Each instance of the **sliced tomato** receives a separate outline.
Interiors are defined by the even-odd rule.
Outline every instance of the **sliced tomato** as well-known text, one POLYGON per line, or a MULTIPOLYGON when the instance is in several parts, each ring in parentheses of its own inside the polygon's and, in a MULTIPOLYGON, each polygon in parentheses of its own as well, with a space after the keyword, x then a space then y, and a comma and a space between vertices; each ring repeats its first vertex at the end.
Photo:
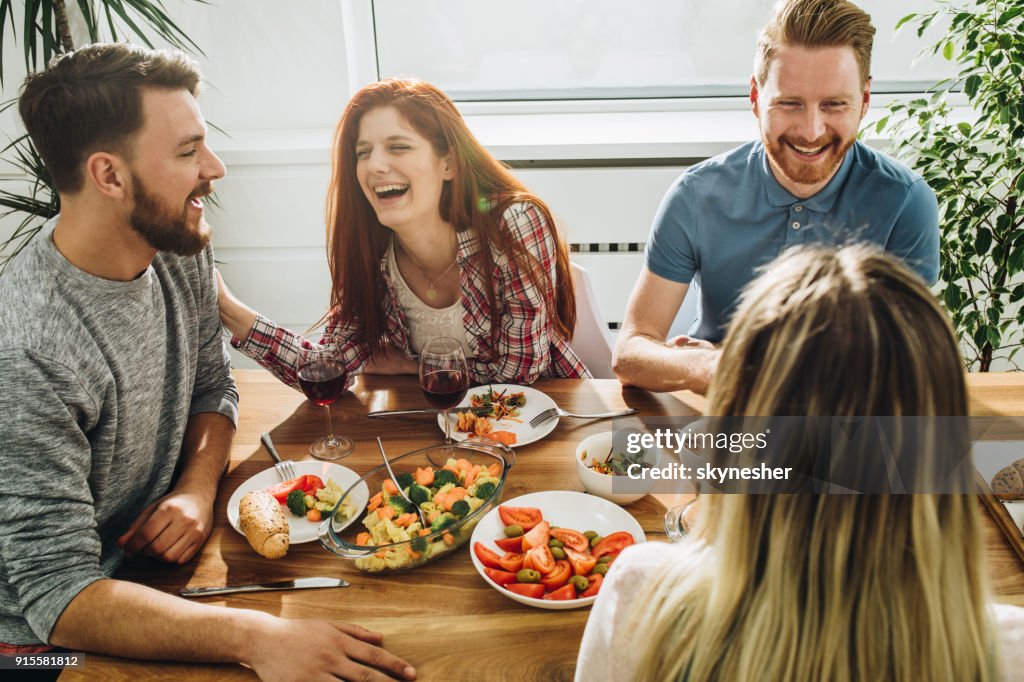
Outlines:
POLYGON ((524 596, 538 599, 543 598, 547 598, 544 594, 545 589, 543 585, 538 583, 512 583, 504 585, 505 588, 517 594, 524 596))
POLYGON ((515 574, 501 570, 490 568, 485 568, 484 572, 491 580, 500 585, 505 585, 516 582, 517 578, 515 574))
POLYGON ((300 478, 304 479, 301 488, 309 495, 315 495, 316 491, 324 488, 325 484, 321 478, 315 475, 306 475, 300 478))
POLYGON ((633 536, 630 533, 623 531, 610 534, 596 544, 592 551, 593 557, 599 558, 607 554, 617 555, 623 549, 635 543, 633 536))
POLYGON ((505 526, 514 525, 519 525, 525 531, 531 530, 542 521, 542 513, 540 509, 523 507, 509 507, 501 504, 498 509, 501 520, 505 526))
POLYGON ((525 555, 519 553, 508 552, 499 558, 499 562, 504 570, 514 573, 518 573, 523 567, 525 555))
POLYGON ((557 589, 565 585, 573 574, 572 568, 570 564, 567 560, 556 560, 556 566, 549 574, 541 578, 541 582, 547 589, 552 590, 557 589))
POLYGON ((571 548, 579 552, 585 552, 589 547, 589 542, 586 536, 579 532, 568 528, 556 528, 551 530, 551 536, 563 543, 565 547, 571 548))
POLYGON ((519 553, 523 552, 522 540, 523 540, 522 536, 507 538, 502 538, 495 541, 498 547, 507 552, 514 552, 519 553))
POLYGON ((485 566, 496 569, 502 569, 502 566, 499 555, 485 546, 481 542, 476 542, 473 547, 474 553, 477 557, 485 566))
POLYGON ((307 476, 300 476, 300 477, 276 484, 267 488, 266 491, 276 498, 279 503, 285 504, 287 499, 288 494, 296 490, 304 490, 303 485, 307 476))
MULTIPOLYGON (((541 546, 532 548, 527 554, 530 563, 529 567, 533 568, 545 576, 550 574, 555 568, 556 563, 553 555, 550 549, 546 544, 541 546)), ((523 566, 526 567, 525 561, 523 566)))
POLYGON ((523 551, 528 551, 534 547, 547 546, 550 539, 550 524, 546 521, 542 521, 522 537, 522 547, 523 551))
POLYGON ((574 550, 570 548, 565 548, 568 559, 573 568, 575 575, 589 575, 597 562, 597 558, 574 550))
POLYGON ((575 587, 571 584, 567 584, 547 594, 545 594, 543 598, 547 600, 572 600, 576 598, 576 592, 575 587))
POLYGON ((590 585, 579 595, 581 598, 594 596, 597 595, 603 581, 603 576, 599 574, 594 574, 587 576, 590 581, 590 585))

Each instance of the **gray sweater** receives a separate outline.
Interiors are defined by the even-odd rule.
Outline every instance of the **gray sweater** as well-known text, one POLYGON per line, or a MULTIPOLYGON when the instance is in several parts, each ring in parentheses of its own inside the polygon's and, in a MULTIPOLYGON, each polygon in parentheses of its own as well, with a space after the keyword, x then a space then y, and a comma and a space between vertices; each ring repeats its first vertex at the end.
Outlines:
POLYGON ((87 585, 113 574, 124 555, 115 543, 143 508, 169 491, 190 414, 214 411, 237 420, 237 394, 221 335, 211 249, 191 258, 159 253, 144 274, 129 282, 108 281, 86 274, 69 263, 52 244, 53 219, 0 276, 0 643, 17 644, 48 642, 53 625, 69 602, 87 585))

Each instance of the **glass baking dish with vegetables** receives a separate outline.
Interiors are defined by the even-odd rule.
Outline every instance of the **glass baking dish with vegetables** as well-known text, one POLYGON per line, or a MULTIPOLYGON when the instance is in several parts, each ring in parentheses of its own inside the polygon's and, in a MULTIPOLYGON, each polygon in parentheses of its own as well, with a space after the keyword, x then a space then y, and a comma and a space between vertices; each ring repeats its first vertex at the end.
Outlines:
POLYGON ((383 464, 368 472, 341 497, 332 513, 320 527, 319 540, 326 549, 353 562, 359 570, 375 573, 404 571, 430 562, 455 550, 467 541, 479 520, 500 501, 508 471, 514 463, 515 455, 511 449, 494 442, 469 439, 450 446, 436 445, 420 449, 389 459, 399 485, 406 494, 426 515, 427 526, 422 522, 414 507, 403 499, 383 464), (357 523, 351 523, 343 513, 350 494, 359 489, 364 483, 370 491, 369 501, 354 512, 360 515, 357 523))

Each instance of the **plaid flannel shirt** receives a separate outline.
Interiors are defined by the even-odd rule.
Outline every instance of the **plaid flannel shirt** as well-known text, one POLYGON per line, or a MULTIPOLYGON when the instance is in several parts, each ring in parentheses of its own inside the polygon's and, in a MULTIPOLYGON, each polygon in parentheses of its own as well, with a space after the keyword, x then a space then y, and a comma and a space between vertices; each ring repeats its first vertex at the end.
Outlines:
MULTIPOLYGON (((591 377, 590 373, 565 339, 554 328, 544 291, 529 284, 524 274, 506 254, 494 251, 492 276, 502 314, 496 344, 492 344, 490 312, 484 284, 478 241, 472 230, 459 230, 457 252, 466 339, 475 356, 467 360, 473 383, 501 382, 529 384, 542 377, 591 377)), ((294 332, 278 326, 262 316, 258 316, 246 339, 232 338, 231 344, 290 386, 297 388, 297 349, 306 341, 294 332)), ((550 281, 556 283, 557 242, 554 234, 541 213, 533 204, 521 203, 510 206, 503 215, 501 229, 507 229, 538 262, 550 281)), ((337 315, 330 314, 324 334, 347 370, 346 385, 350 385, 371 356, 369 345, 355 342, 353 324, 343 324, 337 315)), ((381 259, 380 272, 386 284, 386 336, 390 345, 412 358, 407 320, 399 305, 394 285, 387 271, 386 257, 381 259)))

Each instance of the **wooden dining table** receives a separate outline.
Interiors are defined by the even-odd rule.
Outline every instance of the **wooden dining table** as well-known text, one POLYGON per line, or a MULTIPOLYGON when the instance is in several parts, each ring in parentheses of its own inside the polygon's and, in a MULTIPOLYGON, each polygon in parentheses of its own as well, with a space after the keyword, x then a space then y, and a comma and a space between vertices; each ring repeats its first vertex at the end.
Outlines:
MULTIPOLYGON (((324 411, 262 370, 235 370, 240 396, 240 420, 215 506, 215 527, 202 552, 181 568, 145 561, 127 561, 116 576, 174 594, 184 587, 255 583, 309 576, 343 577, 350 587, 256 593, 204 598, 205 603, 258 610, 288 618, 318 618, 350 621, 383 633, 385 646, 417 667, 419 680, 571 680, 589 608, 560 611, 541 610, 513 601, 483 582, 472 565, 468 545, 434 562, 403 573, 385 575, 362 573, 350 562, 324 550, 317 541, 292 546, 286 557, 272 562, 256 554, 227 522, 227 500, 240 484, 273 464, 260 443, 260 432, 269 431, 282 457, 296 461, 310 459, 309 444, 325 432, 324 411)), ((375 438, 382 435, 390 453, 400 453, 438 442, 441 434, 434 416, 412 416, 369 419, 368 411, 425 406, 415 376, 363 376, 332 408, 334 430, 355 440, 355 452, 338 463, 362 475, 380 463, 375 438)), ((576 444, 586 436, 608 429, 610 422, 564 419, 542 441, 516 448, 517 460, 507 479, 503 500, 540 490, 583 490, 573 461, 576 444)), ((622 386, 615 380, 557 380, 542 380, 533 385, 565 409, 582 413, 606 411, 628 406, 652 416, 697 416, 705 409, 704 397, 687 392, 657 393, 622 386)), ((139 661, 89 654, 85 668, 64 670, 60 680, 136 680, 141 679, 256 680, 254 672, 239 665, 139 661)), ((997 601, 1024 606, 1024 565, 990 517, 985 513, 985 541, 991 588, 997 601)), ((970 375, 972 415, 1024 415, 1024 374, 970 375)), ((625 508, 638 520, 649 541, 666 541, 663 520, 665 509, 685 499, 675 495, 649 495, 625 508)))

